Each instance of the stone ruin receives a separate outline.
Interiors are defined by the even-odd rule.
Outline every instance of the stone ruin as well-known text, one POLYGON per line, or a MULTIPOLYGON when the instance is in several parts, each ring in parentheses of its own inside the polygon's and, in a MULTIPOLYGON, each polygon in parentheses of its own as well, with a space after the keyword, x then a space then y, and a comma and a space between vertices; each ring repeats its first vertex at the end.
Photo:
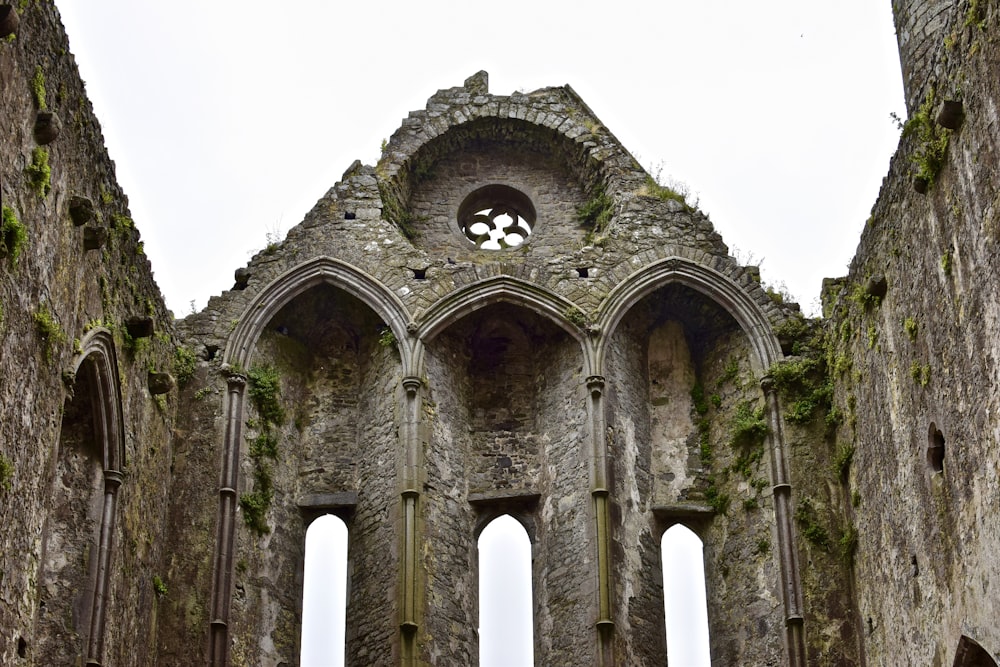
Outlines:
POLYGON ((493 519, 506 513, 523 524, 531 542, 536 665, 662 665, 667 661, 659 539, 670 526, 683 524, 703 540, 712 660, 716 665, 994 665, 1000 646, 1000 358, 999 6, 985 0, 904 0, 893 3, 910 119, 847 276, 824 282, 822 318, 811 320, 761 286, 757 270, 738 264, 704 215, 647 174, 569 86, 493 96, 484 71, 436 95, 402 121, 375 167, 354 163, 287 237, 236 270, 234 286, 198 313, 176 321, 163 304, 53 4, 30 1, 0 6, 0 169, 3 203, 0 286, 0 663, 7 665, 290 665, 298 663, 305 530, 324 513, 341 516, 350 532, 347 665, 470 665, 478 663, 476 535, 493 519))

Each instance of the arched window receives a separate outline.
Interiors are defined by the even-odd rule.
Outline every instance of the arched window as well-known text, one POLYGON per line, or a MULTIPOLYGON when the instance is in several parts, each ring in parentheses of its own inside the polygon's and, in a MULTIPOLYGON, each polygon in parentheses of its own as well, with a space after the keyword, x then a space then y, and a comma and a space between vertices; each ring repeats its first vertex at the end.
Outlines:
POLYGON ((661 540, 665 617, 668 653, 668 664, 697 667, 710 666, 709 639, 702 541, 692 531, 680 524, 676 524, 665 532, 661 540))
POLYGON ((120 393, 117 383, 117 365, 110 333, 101 329, 92 331, 83 341, 82 350, 75 359, 75 383, 64 404, 52 488, 51 507, 43 537, 40 568, 36 655, 43 656, 47 664, 102 664, 104 649, 104 633, 112 569, 112 541, 115 534, 117 493, 122 480, 121 467, 124 459, 120 393))
POLYGON ((345 524, 340 518, 333 515, 325 515, 312 522, 307 530, 305 544, 301 646, 300 660, 302 667, 343 667, 345 659, 348 532, 345 524))
POLYGON ((480 667, 530 667, 533 663, 533 612, 531 570, 531 544, 527 533, 522 525, 508 514, 491 521, 483 530, 478 540, 479 556, 479 619, 480 667))

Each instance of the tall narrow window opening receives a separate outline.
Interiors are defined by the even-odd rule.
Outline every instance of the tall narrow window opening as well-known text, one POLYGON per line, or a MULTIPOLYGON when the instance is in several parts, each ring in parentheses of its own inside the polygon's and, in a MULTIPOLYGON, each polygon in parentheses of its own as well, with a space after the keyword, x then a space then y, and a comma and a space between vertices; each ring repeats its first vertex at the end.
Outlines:
POLYGON ((503 515, 489 523, 479 535, 479 611, 480 667, 531 667, 533 663, 533 615, 531 569, 531 542, 523 526, 511 516, 503 515))
POLYGON ((702 542, 692 531, 680 524, 676 524, 665 532, 661 540, 665 617, 669 665, 682 665, 696 667, 710 667, 709 637, 702 542))
POLYGON ((307 530, 305 544, 301 649, 300 659, 302 667, 342 667, 345 663, 348 532, 345 524, 340 518, 333 515, 325 515, 312 522, 307 530))

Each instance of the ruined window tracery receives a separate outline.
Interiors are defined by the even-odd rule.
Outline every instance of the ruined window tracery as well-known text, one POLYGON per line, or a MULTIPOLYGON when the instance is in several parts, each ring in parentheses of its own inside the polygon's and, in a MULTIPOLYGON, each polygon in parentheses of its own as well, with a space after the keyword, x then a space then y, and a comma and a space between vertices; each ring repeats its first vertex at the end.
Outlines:
POLYGON ((458 219, 461 230, 472 243, 482 250, 500 250, 519 246, 527 241, 532 232, 536 217, 535 210, 530 199, 522 192, 506 185, 493 184, 478 189, 469 194, 459 208, 458 219))

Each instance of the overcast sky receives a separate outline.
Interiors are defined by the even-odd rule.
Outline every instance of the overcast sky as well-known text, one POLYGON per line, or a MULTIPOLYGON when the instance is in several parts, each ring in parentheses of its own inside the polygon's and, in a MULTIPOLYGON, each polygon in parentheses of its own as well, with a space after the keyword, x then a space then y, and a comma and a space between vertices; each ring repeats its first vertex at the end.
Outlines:
POLYGON ((687 183, 726 240, 743 260, 763 261, 764 281, 784 283, 806 308, 818 297, 822 277, 844 275, 899 136, 889 112, 903 113, 901 82, 888 0, 842 0, 836 3, 787 0, 560 2, 513 0, 500 4, 446 2, 214 1, 186 4, 109 0, 58 0, 71 43, 162 292, 178 317, 232 286, 234 271, 266 244, 267 233, 286 233, 339 178, 355 158, 374 165, 382 142, 437 89, 455 86, 481 68, 490 72, 490 89, 498 95, 569 83, 642 164, 687 183))
POLYGON ((186 4, 116 0, 57 0, 84 80, 167 305, 180 317, 233 285, 233 272, 266 245, 268 234, 285 234, 339 178, 354 159, 374 165, 382 142, 411 110, 422 109, 435 90, 460 85, 470 75, 485 68, 495 95, 569 83, 644 167, 687 183, 739 260, 761 264, 765 282, 786 286, 807 311, 815 312, 822 278, 844 275, 899 137, 889 113, 905 114, 889 0, 756 0, 639 0, 555 2, 512 0, 503 3, 297 0, 284 3, 210 0, 186 4))

